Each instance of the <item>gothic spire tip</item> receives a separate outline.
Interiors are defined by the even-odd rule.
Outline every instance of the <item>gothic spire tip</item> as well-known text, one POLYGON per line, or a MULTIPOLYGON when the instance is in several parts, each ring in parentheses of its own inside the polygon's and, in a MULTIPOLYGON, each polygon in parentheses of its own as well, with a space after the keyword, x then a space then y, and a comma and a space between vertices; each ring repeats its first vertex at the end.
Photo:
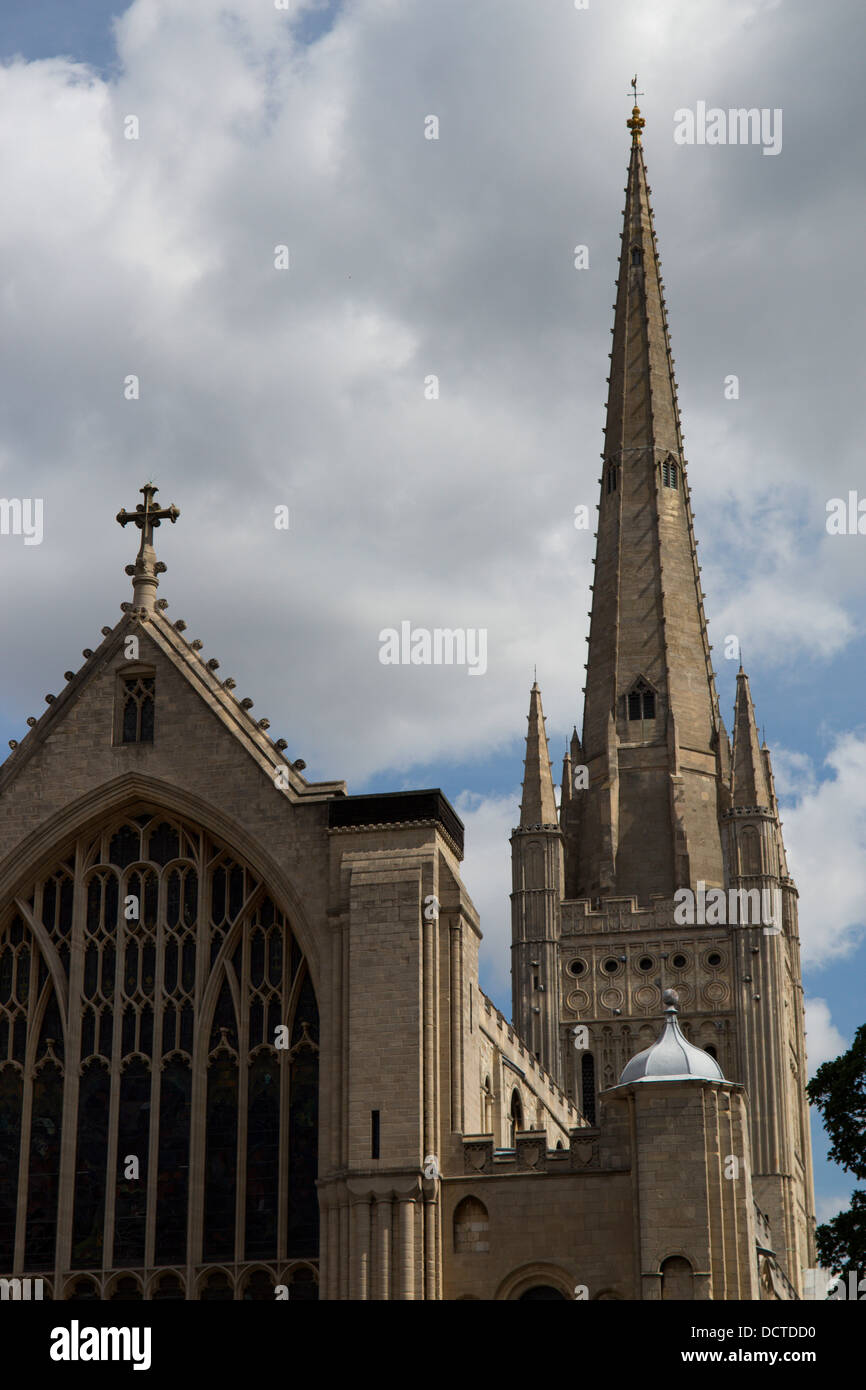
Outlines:
POLYGON ((641 132, 645 125, 645 119, 641 117, 640 110, 637 104, 637 97, 645 94, 637 91, 637 76, 636 73, 631 82, 632 93, 634 101, 631 118, 626 123, 632 134, 632 145, 641 145, 641 132))

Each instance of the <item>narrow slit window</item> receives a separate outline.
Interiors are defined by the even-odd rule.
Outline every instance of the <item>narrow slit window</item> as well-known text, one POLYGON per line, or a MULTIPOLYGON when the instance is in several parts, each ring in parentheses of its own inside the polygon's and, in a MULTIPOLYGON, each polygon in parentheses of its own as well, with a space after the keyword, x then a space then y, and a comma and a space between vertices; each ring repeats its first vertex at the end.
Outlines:
POLYGON ((609 494, 617 490, 617 466, 612 466, 607 470, 606 487, 607 493, 609 494))
POLYGON ((632 266, 638 266, 642 265, 642 251, 640 247, 634 246, 631 250, 631 262, 632 266))
POLYGON ((595 1067, 593 1053, 585 1052, 581 1060, 581 1076, 582 1108, 583 1114, 592 1126, 595 1122, 596 1101, 595 1090, 595 1067))
POLYGON ((371 1113, 371 1159, 379 1159, 380 1155, 380 1112, 374 1109, 371 1113))
POLYGON ((673 489, 678 489, 678 465, 674 462, 670 460, 665 460, 662 465, 663 479, 664 486, 673 489))

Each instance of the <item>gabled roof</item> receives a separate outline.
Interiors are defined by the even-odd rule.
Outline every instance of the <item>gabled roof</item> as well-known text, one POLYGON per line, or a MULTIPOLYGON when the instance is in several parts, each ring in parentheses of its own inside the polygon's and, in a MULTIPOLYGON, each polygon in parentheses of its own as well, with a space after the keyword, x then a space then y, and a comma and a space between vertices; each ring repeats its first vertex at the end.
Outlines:
POLYGON ((272 781, 277 768, 283 768, 287 786, 284 793, 292 800, 324 800, 346 794, 345 781, 309 783, 266 733, 267 721, 258 721, 233 694, 234 681, 223 682, 214 674, 218 663, 205 661, 197 644, 188 642, 182 634, 186 625, 180 619, 172 625, 157 606, 150 610, 124 603, 124 615, 114 628, 103 628, 103 641, 96 650, 84 650, 85 662, 68 680, 60 694, 51 698, 48 707, 0 767, 0 792, 15 779, 61 721, 87 685, 115 658, 129 635, 138 634, 152 641, 272 781))

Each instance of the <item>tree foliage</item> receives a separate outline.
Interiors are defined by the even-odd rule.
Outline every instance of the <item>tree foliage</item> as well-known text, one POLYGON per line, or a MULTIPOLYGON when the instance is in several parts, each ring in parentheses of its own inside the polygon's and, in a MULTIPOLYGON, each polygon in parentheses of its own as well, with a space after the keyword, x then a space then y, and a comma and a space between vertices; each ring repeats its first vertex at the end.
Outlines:
MULTIPOLYGON (((858 1029, 851 1047, 846 1053, 822 1065, 807 1086, 808 1099, 819 1109, 831 1142, 828 1156, 861 1181, 866 1181, 866 1023, 858 1029)), ((818 1253, 822 1266, 835 1272, 866 1271, 866 1191, 858 1189, 853 1193, 850 1208, 818 1227, 816 1235, 818 1253)))

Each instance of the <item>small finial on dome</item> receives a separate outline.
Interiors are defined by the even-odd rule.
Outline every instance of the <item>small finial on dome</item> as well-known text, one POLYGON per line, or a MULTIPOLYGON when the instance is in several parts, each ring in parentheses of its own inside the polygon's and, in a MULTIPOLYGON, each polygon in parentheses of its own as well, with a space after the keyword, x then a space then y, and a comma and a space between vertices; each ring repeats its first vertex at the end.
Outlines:
POLYGON ((678 1010, 679 1001, 679 995, 675 989, 670 988, 664 990, 662 999, 667 1009, 678 1010))

